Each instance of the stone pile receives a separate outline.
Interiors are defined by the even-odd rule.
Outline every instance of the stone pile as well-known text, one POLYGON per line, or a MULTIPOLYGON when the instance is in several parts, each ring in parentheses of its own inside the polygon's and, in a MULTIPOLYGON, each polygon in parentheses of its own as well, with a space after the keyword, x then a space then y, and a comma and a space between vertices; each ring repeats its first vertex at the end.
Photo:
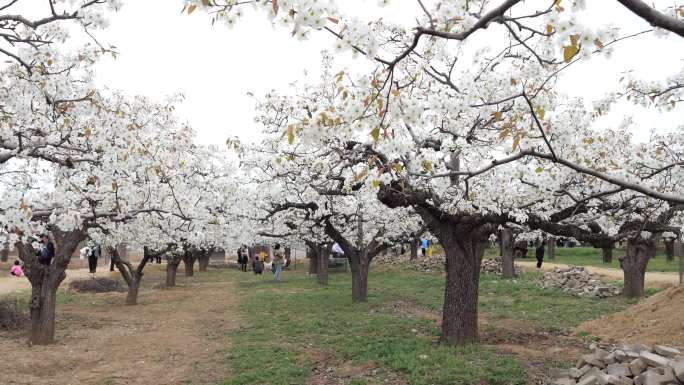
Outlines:
POLYGON ((599 279, 593 274, 589 273, 584 267, 572 266, 568 268, 555 267, 553 271, 545 273, 540 280, 540 285, 545 288, 557 288, 568 294, 580 297, 588 297, 605 298, 620 295, 621 291, 618 287, 604 282, 599 279))
POLYGON ((624 345, 607 349, 595 347, 592 353, 583 355, 578 361, 575 368, 569 370, 567 374, 555 381, 550 385, 684 385, 684 355, 678 350, 669 346, 657 345, 653 347, 638 344, 636 345, 624 345))
POLYGON ((373 263, 388 265, 394 265, 407 266, 418 271, 428 272, 444 270, 445 256, 443 255, 433 255, 433 257, 424 257, 419 253, 418 258, 414 260, 410 260, 410 254, 394 255, 389 253, 386 255, 378 255, 373 259, 373 263))
MULTIPOLYGON (((486 273, 502 274, 502 269, 503 261, 501 257, 498 257, 493 259, 483 259, 481 266, 481 272, 486 273)), ((515 269, 515 274, 520 276, 520 268, 516 264, 515 269)))

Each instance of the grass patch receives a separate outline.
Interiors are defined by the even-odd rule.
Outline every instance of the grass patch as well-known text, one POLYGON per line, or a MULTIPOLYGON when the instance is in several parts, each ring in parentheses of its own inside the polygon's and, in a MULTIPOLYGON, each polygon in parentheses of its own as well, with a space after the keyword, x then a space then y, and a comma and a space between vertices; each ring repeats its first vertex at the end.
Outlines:
MULTIPOLYGON (((545 261, 571 265, 600 267, 620 269, 619 258, 624 255, 624 249, 614 248, 612 263, 603 263, 602 258, 601 249, 586 247, 576 247, 570 248, 556 247, 556 259, 549 259, 547 253, 545 256, 545 261)), ((650 260, 647 267, 647 271, 652 272, 678 272, 678 261, 667 261, 664 254, 660 253, 655 257, 650 260)), ((488 248, 485 254, 485 258, 495 258, 498 254, 498 249, 492 248, 488 248)), ((521 260, 534 261, 535 249, 531 247, 528 251, 528 258, 521 260)))
MULTIPOLYGON (((319 355, 323 354, 332 358, 330 365, 342 364, 387 369, 399 375, 411 384, 526 384, 523 366, 511 356, 499 354, 492 347, 474 346, 463 350, 434 345, 440 334, 439 325, 420 314, 396 314, 391 306, 397 303, 408 304, 428 313, 438 313, 442 304, 444 281, 442 274, 426 274, 395 268, 377 269, 370 274, 368 303, 352 305, 350 276, 346 275, 332 275, 329 287, 321 287, 311 278, 300 273, 288 272, 280 289, 276 289, 267 275, 262 277, 234 272, 229 272, 239 283, 239 294, 243 299, 240 309, 244 327, 230 335, 232 345, 228 359, 232 374, 227 384, 282 384, 305 383, 319 355)), ((535 273, 514 281, 502 281, 494 276, 484 275, 481 281, 480 309, 487 319, 493 319, 486 328, 494 328, 510 319, 520 320, 535 327, 552 328, 572 327, 588 319, 623 309, 628 303, 620 298, 601 300, 570 297, 557 290, 542 289, 534 284, 535 273)), ((355 383, 362 384, 368 379, 357 378, 355 383)))

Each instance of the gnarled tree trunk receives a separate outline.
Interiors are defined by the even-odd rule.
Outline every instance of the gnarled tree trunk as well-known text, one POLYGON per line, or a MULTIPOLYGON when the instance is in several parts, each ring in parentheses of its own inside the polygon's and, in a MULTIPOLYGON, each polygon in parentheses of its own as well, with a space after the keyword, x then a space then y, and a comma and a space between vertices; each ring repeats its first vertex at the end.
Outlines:
POLYGON ((30 316, 31 322, 29 332, 29 343, 39 345, 54 343, 55 325, 56 293, 61 283, 66 276, 65 271, 73 254, 81 241, 85 239, 85 232, 78 230, 64 232, 57 229, 52 232, 55 243, 55 255, 49 267, 39 262, 34 249, 30 244, 16 243, 20 258, 24 263, 25 267, 24 271, 32 286, 30 305, 30 316))
POLYGON ((318 246, 317 259, 317 276, 319 284, 323 285, 327 285, 328 281, 329 252, 328 246, 324 245, 318 246))
POLYGON ((201 272, 206 272, 208 268, 211 254, 210 250, 202 249, 197 253, 198 264, 200 273, 201 272))
POLYGON ((620 258, 620 264, 624 272, 624 282, 623 295, 629 298, 637 298, 644 296, 644 285, 646 268, 649 261, 656 253, 656 243, 653 238, 647 239, 638 238, 638 239, 628 239, 625 255, 620 258))
POLYGON ((510 228, 505 228, 501 230, 501 236, 502 266, 502 278, 506 279, 510 279, 515 278, 514 255, 514 241, 512 232, 510 228))
POLYGON ((446 279, 444 299, 441 341, 451 346, 462 346, 478 342, 478 304, 480 267, 486 244, 486 240, 469 238, 466 233, 456 238, 453 229, 446 229, 438 234, 440 241, 445 247, 446 257, 446 279))
POLYGON ((180 263, 180 259, 173 261, 169 258, 167 262, 166 271, 166 278, 165 285, 168 289, 168 287, 175 287, 176 281, 177 270, 180 263))
POLYGON ((352 273, 352 299, 355 303, 367 301, 368 285, 368 277, 370 261, 365 251, 360 253, 353 253, 356 255, 350 255, 349 257, 351 273, 352 273))
POLYGON ((194 265, 196 258, 196 253, 191 250, 186 250, 183 254, 182 260, 184 265, 184 268, 185 276, 193 276, 194 274, 194 265))

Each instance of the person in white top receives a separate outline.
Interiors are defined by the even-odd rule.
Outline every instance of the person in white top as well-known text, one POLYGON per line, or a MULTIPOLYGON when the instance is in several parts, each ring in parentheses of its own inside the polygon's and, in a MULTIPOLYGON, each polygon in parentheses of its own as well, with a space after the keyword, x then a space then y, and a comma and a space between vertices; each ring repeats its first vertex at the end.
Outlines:
POLYGON ((332 250, 331 248, 334 257, 337 258, 344 256, 344 252, 340 245, 338 243, 334 243, 332 246, 332 250))

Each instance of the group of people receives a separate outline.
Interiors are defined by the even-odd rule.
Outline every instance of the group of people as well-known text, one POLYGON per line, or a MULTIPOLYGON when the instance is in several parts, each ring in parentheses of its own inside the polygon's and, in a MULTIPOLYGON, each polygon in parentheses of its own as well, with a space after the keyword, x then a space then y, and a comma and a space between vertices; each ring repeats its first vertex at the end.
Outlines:
MULTIPOLYGON (((244 243, 237 251, 238 263, 240 266, 241 271, 246 272, 248 263, 252 258, 252 269, 255 275, 262 275, 265 268, 265 263, 268 257, 265 251, 263 250, 259 253, 260 255, 252 255, 251 251, 244 243)), ((274 281, 280 284, 282 271, 289 263, 286 259, 280 244, 276 243, 274 246, 273 257, 271 263, 271 270, 274 275, 274 281)))
POLYGON ((430 258, 433 256, 433 244, 431 240, 427 239, 423 239, 420 241, 420 245, 423 258, 424 257, 426 256, 430 258))

